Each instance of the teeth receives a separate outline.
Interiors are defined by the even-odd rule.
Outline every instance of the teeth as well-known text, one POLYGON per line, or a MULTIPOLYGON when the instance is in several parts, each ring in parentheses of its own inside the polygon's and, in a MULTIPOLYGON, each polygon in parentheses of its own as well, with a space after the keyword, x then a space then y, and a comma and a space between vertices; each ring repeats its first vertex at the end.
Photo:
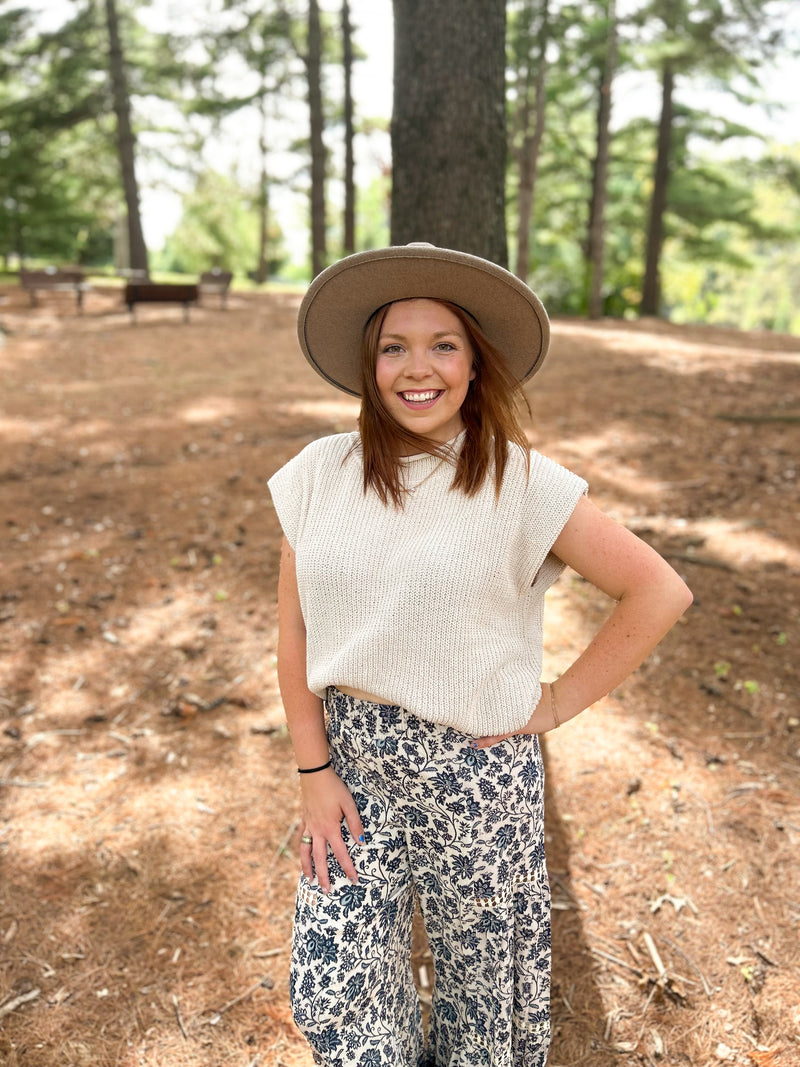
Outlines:
POLYGON ((405 392, 401 394, 405 400, 412 402, 426 402, 435 398, 438 394, 439 390, 427 391, 429 392, 419 393, 405 392))

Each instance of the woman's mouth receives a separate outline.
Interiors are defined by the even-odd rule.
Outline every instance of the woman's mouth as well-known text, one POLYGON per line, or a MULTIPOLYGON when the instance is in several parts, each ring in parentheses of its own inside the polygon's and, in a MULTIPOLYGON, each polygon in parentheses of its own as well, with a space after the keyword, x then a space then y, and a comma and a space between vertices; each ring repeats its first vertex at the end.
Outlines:
POLYGON ((421 390, 419 391, 404 391, 397 394, 407 407, 417 409, 424 409, 433 405, 443 393, 443 390, 421 390))

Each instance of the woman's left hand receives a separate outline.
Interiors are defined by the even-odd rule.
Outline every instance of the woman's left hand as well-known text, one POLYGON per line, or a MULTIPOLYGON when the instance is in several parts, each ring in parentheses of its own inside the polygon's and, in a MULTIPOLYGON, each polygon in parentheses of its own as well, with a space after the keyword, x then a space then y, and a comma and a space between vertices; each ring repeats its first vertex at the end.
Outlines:
POLYGON ((551 683, 543 683, 541 697, 530 719, 521 729, 508 733, 477 738, 472 744, 477 748, 485 748, 490 747, 512 736, 519 735, 544 733, 557 725, 553 709, 551 687, 551 683))

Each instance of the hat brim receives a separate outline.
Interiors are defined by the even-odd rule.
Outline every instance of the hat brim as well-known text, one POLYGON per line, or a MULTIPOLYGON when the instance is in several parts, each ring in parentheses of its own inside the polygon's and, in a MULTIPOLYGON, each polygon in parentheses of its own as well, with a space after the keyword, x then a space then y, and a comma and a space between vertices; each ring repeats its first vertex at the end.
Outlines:
POLYGON ((529 380, 541 366, 549 347, 550 327, 544 306, 530 288, 508 271, 477 256, 424 244, 412 244, 362 252, 342 259, 318 275, 305 294, 298 313, 298 337, 304 355, 313 368, 332 385, 353 396, 361 396, 360 356, 364 330, 371 315, 381 306, 398 300, 419 298, 451 301, 469 312, 490 342, 501 352, 519 383, 529 380))

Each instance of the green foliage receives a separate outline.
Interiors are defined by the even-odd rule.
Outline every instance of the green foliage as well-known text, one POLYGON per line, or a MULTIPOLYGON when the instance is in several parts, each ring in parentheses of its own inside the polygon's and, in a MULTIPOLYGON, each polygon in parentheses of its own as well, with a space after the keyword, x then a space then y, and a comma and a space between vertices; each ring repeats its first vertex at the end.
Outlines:
POLYGON ((720 222, 708 227, 720 250, 718 258, 704 263, 687 255, 682 247, 670 248, 666 259, 665 294, 674 320, 680 322, 704 320, 715 324, 739 326, 744 329, 767 329, 800 334, 800 184, 796 181, 800 168, 800 145, 789 148, 774 147, 762 160, 728 160, 724 169, 730 179, 749 189, 755 226, 737 226, 720 222))
MULTIPOLYGON (((158 263, 159 269, 196 275, 216 265, 243 276, 255 269, 258 255, 259 216, 252 193, 245 191, 235 179, 207 170, 199 178, 193 191, 184 198, 182 217, 176 229, 167 241, 158 263)), ((279 251, 274 251, 269 265, 271 274, 278 272, 286 256, 279 251)), ((275 224, 270 235, 272 250, 280 249, 282 235, 275 224)))
MULTIPOLYGON (((0 14, 0 224, 0 254, 39 257, 61 261, 105 263, 111 260, 113 228, 123 211, 115 126, 108 70, 108 43, 103 4, 95 0, 75 0, 65 9, 65 19, 56 29, 39 33, 34 12, 24 7, 0 14)), ((155 100, 163 117, 167 102, 178 100, 189 69, 180 54, 187 44, 170 35, 148 32, 135 16, 136 6, 129 0, 116 0, 124 33, 131 94, 140 101, 155 100)), ((159 127, 152 121, 149 126, 164 133, 163 119, 159 127)))

